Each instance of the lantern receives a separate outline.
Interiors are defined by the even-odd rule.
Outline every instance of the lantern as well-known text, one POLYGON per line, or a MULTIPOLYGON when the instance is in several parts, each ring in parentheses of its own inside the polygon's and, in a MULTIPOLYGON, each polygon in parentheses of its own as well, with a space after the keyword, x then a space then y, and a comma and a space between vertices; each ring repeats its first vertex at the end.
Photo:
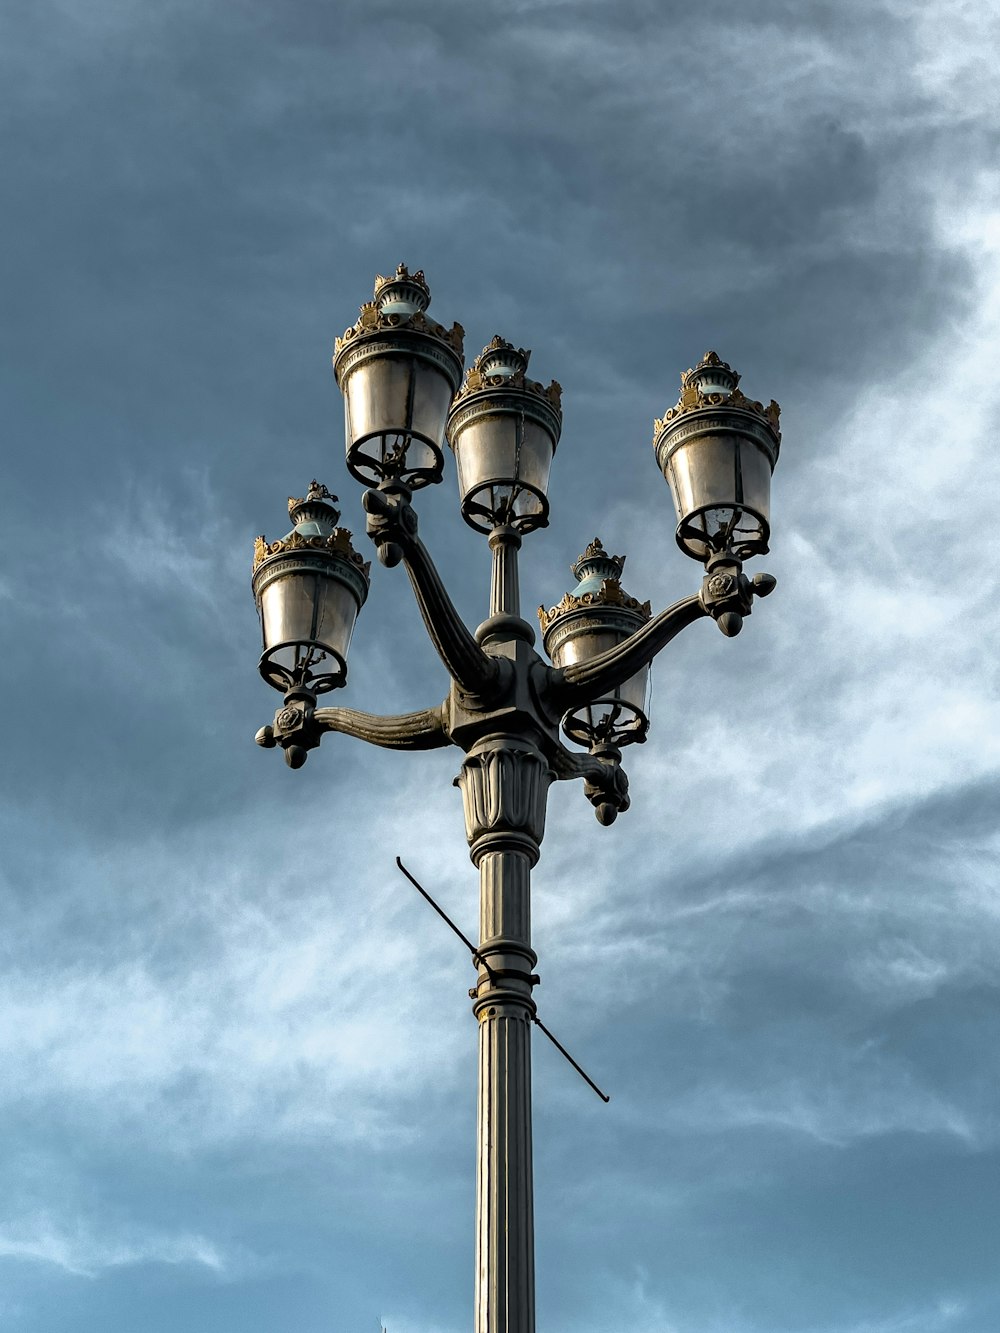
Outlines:
POLYGON ((289 499, 289 514, 295 528, 281 540, 268 544, 262 536, 256 540, 252 587, 262 626, 263 650, 259 665, 260 674, 272 687, 284 691, 301 685, 316 695, 346 684, 348 650, 356 618, 368 594, 370 565, 353 549, 350 532, 338 527, 339 513, 327 488, 313 481, 305 499, 289 499))
POLYGON ((773 400, 767 408, 740 393, 738 374, 714 352, 708 352, 698 365, 681 376, 681 395, 678 403, 654 424, 654 446, 658 463, 671 489, 678 518, 676 540, 687 555, 704 562, 724 551, 740 559, 767 552, 769 536, 770 479, 780 450, 779 407, 773 400))
POLYGON ((530 353, 496 336, 473 364, 448 416, 447 437, 456 458, 462 515, 473 528, 488 533, 498 526, 510 525, 522 534, 546 525, 548 520, 547 487, 550 467, 561 429, 561 387, 555 382, 546 387, 525 377, 530 353))
POLYGON ((461 381, 463 365, 463 331, 457 323, 449 331, 425 315, 431 293, 421 270, 411 275, 401 263, 392 278, 376 277, 373 301, 362 306, 357 323, 336 340, 333 368, 345 402, 347 466, 353 476, 370 487, 393 479, 413 489, 442 480, 445 425, 451 400, 461 381))
MULTIPOLYGON (((539 607, 544 646, 554 665, 561 667, 593 658, 630 636, 650 618, 650 603, 640 603, 622 589, 620 581, 626 557, 609 555, 596 538, 572 567, 578 585, 549 611, 539 607)), ((649 669, 647 664, 626 681, 593 701, 569 711, 562 721, 563 732, 572 740, 588 746, 603 745, 621 746, 646 740, 648 729, 647 700, 649 669)))

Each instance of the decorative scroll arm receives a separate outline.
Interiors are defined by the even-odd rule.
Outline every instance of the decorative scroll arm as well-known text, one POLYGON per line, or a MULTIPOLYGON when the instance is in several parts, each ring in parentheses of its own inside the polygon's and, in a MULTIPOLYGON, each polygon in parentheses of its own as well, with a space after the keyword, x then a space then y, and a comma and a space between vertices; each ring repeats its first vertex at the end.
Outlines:
POLYGON ((314 696, 307 688, 295 687, 286 694, 282 707, 277 710, 273 724, 260 729, 254 738, 263 748, 281 747, 289 767, 298 768, 305 763, 309 750, 318 747, 324 734, 333 730, 382 747, 400 750, 423 750, 444 747, 451 739, 444 722, 444 706, 399 715, 381 716, 346 708, 333 707, 316 709, 314 696))
POLYGON ((380 561, 389 566, 404 562, 428 634, 440 658, 461 689, 469 694, 488 695, 497 680, 499 669, 497 662, 483 651, 455 608, 429 553, 417 534, 417 517, 409 502, 409 490, 397 483, 389 483, 379 489, 366 491, 362 503, 368 515, 367 530, 376 545, 380 561))
POLYGON ((380 747, 397 750, 420 751, 441 748, 451 743, 443 722, 443 708, 439 707, 395 715, 377 715, 342 707, 328 707, 315 709, 315 721, 322 731, 335 731, 380 747))
POLYGON ((556 711, 563 712, 586 703, 616 688, 650 662, 660 650, 687 626, 710 614, 697 594, 682 600, 661 612, 629 637, 597 656, 553 671, 549 679, 548 693, 556 711))

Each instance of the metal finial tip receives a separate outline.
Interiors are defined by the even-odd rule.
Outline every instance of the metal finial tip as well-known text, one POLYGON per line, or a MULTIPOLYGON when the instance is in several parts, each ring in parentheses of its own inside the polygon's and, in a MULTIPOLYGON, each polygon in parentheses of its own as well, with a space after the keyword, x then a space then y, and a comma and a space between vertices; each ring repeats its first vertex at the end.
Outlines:
POLYGON ((325 484, 320 483, 314 478, 310 483, 307 493, 306 500, 328 500, 336 502, 339 498, 328 490, 325 484))
POLYGON ((336 506, 338 499, 325 485, 313 478, 304 497, 288 497, 288 514, 294 523, 307 520, 312 516, 335 525, 339 521, 340 513, 336 506))

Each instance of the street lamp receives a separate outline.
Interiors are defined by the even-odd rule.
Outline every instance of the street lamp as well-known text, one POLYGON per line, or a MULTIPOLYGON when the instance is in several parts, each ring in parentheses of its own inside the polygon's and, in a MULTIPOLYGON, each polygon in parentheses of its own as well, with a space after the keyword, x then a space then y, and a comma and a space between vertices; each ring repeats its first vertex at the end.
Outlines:
POLYGON ((524 535, 548 524, 548 474, 561 430, 560 388, 527 378, 528 352, 496 336, 461 380, 462 330, 435 325, 425 314, 431 295, 423 275, 399 266, 393 278, 377 278, 374 297, 336 345, 333 368, 346 402, 348 471, 366 485, 367 531, 383 564, 406 570, 429 635, 452 680, 442 704, 405 715, 379 716, 340 707, 317 707, 317 695, 346 684, 349 636, 368 589, 368 568, 354 550, 326 489, 313 482, 306 499, 289 502, 295 530, 272 546, 258 538, 252 582, 265 637, 260 673, 285 696, 272 724, 257 732, 258 744, 281 748, 295 769, 331 730, 391 749, 422 750, 455 745, 465 754, 459 779, 471 858, 480 872, 480 934, 472 1009, 480 1026, 476 1238, 476 1333, 534 1333, 534 1273, 530 1043, 536 958, 530 942, 530 872, 539 855, 551 782, 579 778, 600 822, 609 824, 630 805, 621 748, 647 738, 649 664, 667 643, 694 621, 711 617, 728 637, 739 633, 755 599, 776 586, 770 575, 745 576, 743 561, 768 549, 770 479, 779 451, 778 407, 749 400, 738 390, 739 375, 712 351, 682 376, 680 400, 655 424, 654 451, 676 503, 678 545, 706 567, 700 590, 657 614, 621 589, 624 557, 609 555, 595 539, 572 568, 578 584, 548 611, 538 608, 548 664, 534 649, 535 631, 520 615, 517 556, 524 535), (442 480, 445 439, 455 454, 462 516, 487 537, 493 554, 489 617, 472 633, 459 616, 420 537, 411 498, 415 488, 442 480), (559 733, 584 748, 571 751, 559 733))
MULTIPOLYGON (((539 607, 544 649, 557 668, 596 657, 634 633, 651 618, 650 602, 640 603, 623 590, 620 580, 626 557, 608 555, 599 539, 594 540, 571 568, 578 585, 550 610, 539 607)), ((648 733, 647 699, 650 667, 648 661, 631 677, 566 713, 561 725, 566 736, 596 753, 620 762, 619 746, 645 741, 648 733)), ((602 822, 612 822, 618 813, 613 805, 597 809, 602 822)))

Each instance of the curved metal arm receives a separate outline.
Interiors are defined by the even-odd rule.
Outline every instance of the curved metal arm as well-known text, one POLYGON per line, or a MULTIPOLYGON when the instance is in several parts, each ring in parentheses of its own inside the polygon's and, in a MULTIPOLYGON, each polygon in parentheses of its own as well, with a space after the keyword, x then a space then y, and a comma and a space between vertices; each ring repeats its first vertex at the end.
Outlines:
POLYGON ((321 731, 333 731, 348 735, 375 745, 390 749, 417 751, 444 747, 451 742, 443 721, 443 709, 439 707, 397 715, 381 716, 343 707, 327 707, 314 710, 314 721, 321 731))
POLYGON ((467 694, 487 694, 500 672, 497 662, 483 651, 455 608, 429 553, 417 534, 417 517, 401 487, 367 491, 362 502, 368 515, 367 531, 376 544, 381 561, 391 565, 403 560, 431 641, 451 676, 467 694))
POLYGON ((499 673, 498 663, 483 651, 455 608, 428 551, 418 536, 404 547, 404 563, 428 633, 441 659, 453 678, 466 693, 481 695, 488 693, 499 673))
POLYGON ((549 681, 548 691, 557 710, 565 711, 599 697, 621 684, 650 662, 659 651, 687 626, 709 615, 699 595, 695 594, 676 603, 656 616, 640 629, 610 649, 586 661, 573 664, 553 671, 549 681))

